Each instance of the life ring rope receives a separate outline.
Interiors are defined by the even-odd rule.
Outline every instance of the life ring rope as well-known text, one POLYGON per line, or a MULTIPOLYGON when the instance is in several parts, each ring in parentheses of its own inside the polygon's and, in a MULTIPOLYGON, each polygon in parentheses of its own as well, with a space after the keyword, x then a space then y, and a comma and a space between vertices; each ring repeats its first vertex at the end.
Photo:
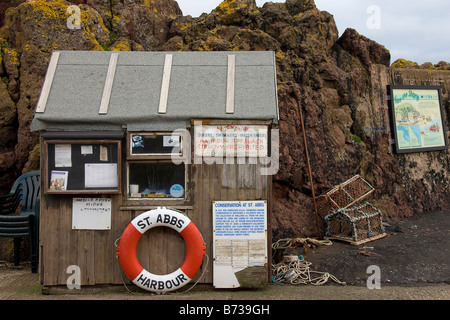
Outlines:
POLYGON ((203 257, 206 253, 206 247, 202 236, 195 224, 186 216, 176 211, 163 208, 148 211, 141 214, 132 220, 128 225, 121 236, 119 245, 117 248, 117 253, 122 269, 129 279, 136 285, 147 291, 158 292, 165 292, 177 290, 191 281, 195 276, 200 268, 203 261, 203 257), (164 275, 156 275, 149 272, 142 267, 138 260, 136 250, 139 240, 146 231, 157 226, 162 226, 171 228, 180 233, 186 244, 186 256, 184 261, 180 268, 170 274, 164 275))

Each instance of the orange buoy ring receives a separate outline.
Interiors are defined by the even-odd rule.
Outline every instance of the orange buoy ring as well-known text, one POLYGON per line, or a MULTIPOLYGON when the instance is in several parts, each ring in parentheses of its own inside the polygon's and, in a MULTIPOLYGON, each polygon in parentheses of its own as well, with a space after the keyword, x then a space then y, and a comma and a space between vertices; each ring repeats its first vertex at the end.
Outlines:
POLYGON ((117 252, 123 271, 134 284, 145 290, 153 292, 165 292, 177 290, 191 281, 197 273, 202 263, 206 248, 204 245, 203 239, 198 229, 188 217, 175 211, 164 208, 158 208, 141 214, 131 221, 122 234, 117 252), (136 252, 137 245, 140 238, 147 230, 160 226, 170 227, 180 233, 186 244, 186 256, 184 261, 180 268, 170 274, 164 275, 156 275, 149 272, 142 267, 138 260, 136 252))

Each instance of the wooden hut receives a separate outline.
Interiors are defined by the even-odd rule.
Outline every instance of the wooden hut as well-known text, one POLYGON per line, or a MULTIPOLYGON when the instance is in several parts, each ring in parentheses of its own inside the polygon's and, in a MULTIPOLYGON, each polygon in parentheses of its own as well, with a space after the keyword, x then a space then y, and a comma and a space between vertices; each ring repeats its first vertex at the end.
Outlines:
MULTIPOLYGON (((250 286, 268 279, 270 256, 271 175, 268 167, 273 166, 278 152, 272 152, 277 141, 271 129, 278 120, 276 72, 274 52, 106 52, 56 51, 52 55, 32 125, 32 130, 41 132, 41 163, 42 187, 40 222, 40 275, 43 286, 65 286, 74 266, 80 271, 80 285, 122 284, 122 269, 116 255, 116 248, 124 230, 135 217, 145 212, 161 207, 181 212, 195 224, 203 237, 207 256, 193 281, 213 283, 218 287, 250 286), (264 208, 264 220, 239 218, 232 209, 242 205, 248 208, 264 208), (222 281, 224 277, 214 277, 214 268, 236 279, 222 281), (223 230, 235 230, 233 236, 223 230)), ((142 235, 137 248, 137 255, 143 267, 153 274, 167 274, 178 268, 184 259, 186 246, 180 234, 169 228, 154 228, 142 235)))

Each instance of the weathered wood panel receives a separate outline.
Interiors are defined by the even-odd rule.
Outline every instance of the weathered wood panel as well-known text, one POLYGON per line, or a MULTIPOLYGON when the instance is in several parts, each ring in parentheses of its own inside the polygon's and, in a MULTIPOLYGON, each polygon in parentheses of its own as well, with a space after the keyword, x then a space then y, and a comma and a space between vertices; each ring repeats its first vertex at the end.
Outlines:
MULTIPOLYGON (((248 158, 245 164, 194 164, 188 167, 188 198, 183 205, 170 206, 171 201, 161 202, 148 201, 149 205, 142 205, 142 202, 135 206, 123 200, 122 195, 104 195, 95 197, 108 197, 112 199, 112 213, 111 230, 103 231, 72 230, 72 207, 73 195, 41 195, 41 230, 40 234, 41 258, 41 281, 46 286, 65 285, 70 274, 65 273, 70 265, 79 265, 81 272, 81 285, 122 284, 124 278, 129 283, 122 271, 116 255, 115 244, 130 221, 140 214, 157 206, 164 206, 182 211, 194 222, 200 231, 206 244, 209 261, 205 258, 202 266, 193 281, 194 283, 205 272, 199 283, 212 283, 212 247, 213 241, 212 218, 212 202, 220 200, 269 200, 270 177, 260 175, 261 164, 250 163, 248 158)), ((143 235, 138 245, 138 257, 143 267, 155 274, 166 274, 180 267, 185 257, 185 245, 181 235, 168 228, 155 228, 143 235)))

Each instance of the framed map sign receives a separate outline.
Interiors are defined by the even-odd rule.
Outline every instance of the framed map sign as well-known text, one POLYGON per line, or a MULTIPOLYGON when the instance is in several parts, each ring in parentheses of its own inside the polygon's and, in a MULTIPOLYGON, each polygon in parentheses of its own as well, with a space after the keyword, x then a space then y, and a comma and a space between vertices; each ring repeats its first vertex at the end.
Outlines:
POLYGON ((413 86, 394 85, 389 86, 390 96, 390 100, 391 120, 397 153, 405 153, 443 150, 448 148, 448 144, 447 133, 443 113, 443 108, 441 98, 441 87, 437 86, 413 86))

